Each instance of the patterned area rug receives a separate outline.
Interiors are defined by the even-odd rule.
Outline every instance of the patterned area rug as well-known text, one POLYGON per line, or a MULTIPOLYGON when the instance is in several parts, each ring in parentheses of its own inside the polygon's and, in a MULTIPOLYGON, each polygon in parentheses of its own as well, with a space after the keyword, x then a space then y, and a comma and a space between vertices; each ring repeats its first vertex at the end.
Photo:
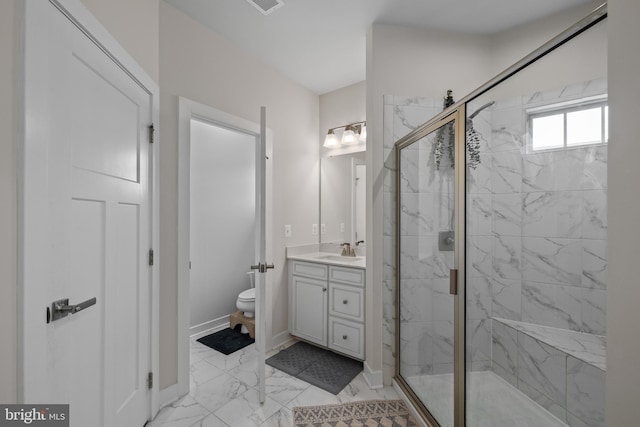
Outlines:
POLYGON ((373 400, 334 405, 299 407, 293 408, 294 427, 418 427, 417 423, 401 400, 373 400))

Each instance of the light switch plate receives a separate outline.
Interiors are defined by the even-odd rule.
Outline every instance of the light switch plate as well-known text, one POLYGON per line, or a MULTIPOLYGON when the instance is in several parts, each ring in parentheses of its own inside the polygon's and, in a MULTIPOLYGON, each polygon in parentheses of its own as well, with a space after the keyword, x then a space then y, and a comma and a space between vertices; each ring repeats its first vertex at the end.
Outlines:
POLYGON ((318 224, 312 224, 312 235, 318 235, 318 224))
POLYGON ((291 225, 285 225, 285 229, 284 234, 285 232, 285 237, 291 237, 292 233, 292 229, 291 225))
POLYGON ((326 226, 323 222, 323 224, 321 224, 321 234, 325 234, 326 232, 326 226))

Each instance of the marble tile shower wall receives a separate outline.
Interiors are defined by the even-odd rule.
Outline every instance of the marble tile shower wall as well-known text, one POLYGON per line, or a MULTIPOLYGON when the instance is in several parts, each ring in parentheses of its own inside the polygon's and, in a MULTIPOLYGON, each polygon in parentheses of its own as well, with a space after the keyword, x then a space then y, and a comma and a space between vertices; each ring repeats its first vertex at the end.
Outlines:
MULTIPOLYGON (((385 384, 390 384, 395 372, 395 283, 396 272, 395 263, 395 207, 393 194, 395 190, 395 176, 396 170, 394 148, 395 142, 424 123, 442 110, 442 100, 420 97, 407 97, 384 95, 384 118, 383 153, 384 157, 383 186, 383 242, 384 247, 383 264, 383 379, 385 384)), ((423 301, 431 307, 429 292, 422 287, 417 287, 417 280, 414 287, 410 281, 402 285, 410 285, 404 292, 414 292, 415 300, 405 299, 409 304, 402 308, 406 313, 403 320, 407 334, 404 338, 402 355, 411 355, 410 360, 404 360, 410 370, 406 373, 418 374, 424 370, 428 371, 433 369, 432 334, 421 332, 424 324, 419 318, 424 310, 418 302, 423 301)), ((414 196, 414 205, 405 212, 416 221, 421 221, 415 214, 419 197, 414 196)), ((437 331, 445 331, 449 327, 442 324, 437 331)), ((445 343, 442 347, 442 355, 449 351, 445 343)), ((438 354, 437 360, 445 359, 438 354)), ((423 227, 431 227, 424 222, 423 227)), ((416 156, 416 161, 421 161, 416 156)))
MULTIPOLYGON (((497 100, 490 112, 482 113, 474 119, 474 127, 491 128, 490 137, 481 148, 481 165, 469 175, 467 218, 468 271, 470 276, 468 306, 479 325, 491 316, 600 335, 605 335, 607 218, 606 191, 607 147, 602 145, 572 148, 564 150, 529 152, 526 147, 526 110, 531 107, 560 102, 566 100, 606 93, 606 80, 597 80, 502 101, 497 100)), ((479 344, 485 350, 486 344, 479 344)))
MULTIPOLYGON (((468 350, 473 370, 491 370, 491 317, 499 317, 601 335, 605 333, 606 253, 607 224, 606 205, 607 146, 595 146, 528 154, 525 147, 525 108, 588 96, 606 93, 606 78, 501 101, 474 117, 473 124, 481 139, 481 164, 469 173, 467 189, 467 332, 468 350)), ((384 133, 383 238, 384 242, 383 291, 383 377, 386 384, 390 383, 395 371, 395 213, 394 208, 395 168, 394 143, 441 111, 441 99, 384 96, 384 133)), ((405 293, 415 288, 416 299, 403 308, 403 321, 409 334, 401 343, 403 356, 414 354, 415 360, 403 360, 415 374, 432 372, 436 360, 444 360, 450 348, 443 344, 435 358, 432 349, 439 348, 428 341, 439 334, 420 334, 418 302, 419 292, 430 292, 404 282, 405 293)), ((488 100, 467 106, 470 113, 488 100)), ((446 336, 443 323, 439 336, 446 336)), ((410 206, 405 206, 406 213, 410 216, 410 206)))

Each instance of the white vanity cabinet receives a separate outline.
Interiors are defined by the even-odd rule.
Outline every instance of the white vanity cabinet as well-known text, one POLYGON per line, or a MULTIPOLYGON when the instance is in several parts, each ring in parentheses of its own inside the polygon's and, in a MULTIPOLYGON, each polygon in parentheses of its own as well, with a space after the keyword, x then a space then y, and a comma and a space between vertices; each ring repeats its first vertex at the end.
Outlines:
POLYGON ((289 331, 292 335, 364 361, 365 316, 364 312, 365 290, 365 269, 296 260, 289 260, 289 331))

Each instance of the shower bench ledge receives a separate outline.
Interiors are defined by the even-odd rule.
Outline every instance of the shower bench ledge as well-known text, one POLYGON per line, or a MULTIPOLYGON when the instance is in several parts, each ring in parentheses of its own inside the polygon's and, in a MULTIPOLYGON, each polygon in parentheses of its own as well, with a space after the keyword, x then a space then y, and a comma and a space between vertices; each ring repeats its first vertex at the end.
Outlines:
POLYGON ((590 364, 606 372, 606 337, 602 336, 546 326, 494 317, 493 320, 512 328, 578 359, 590 364))

